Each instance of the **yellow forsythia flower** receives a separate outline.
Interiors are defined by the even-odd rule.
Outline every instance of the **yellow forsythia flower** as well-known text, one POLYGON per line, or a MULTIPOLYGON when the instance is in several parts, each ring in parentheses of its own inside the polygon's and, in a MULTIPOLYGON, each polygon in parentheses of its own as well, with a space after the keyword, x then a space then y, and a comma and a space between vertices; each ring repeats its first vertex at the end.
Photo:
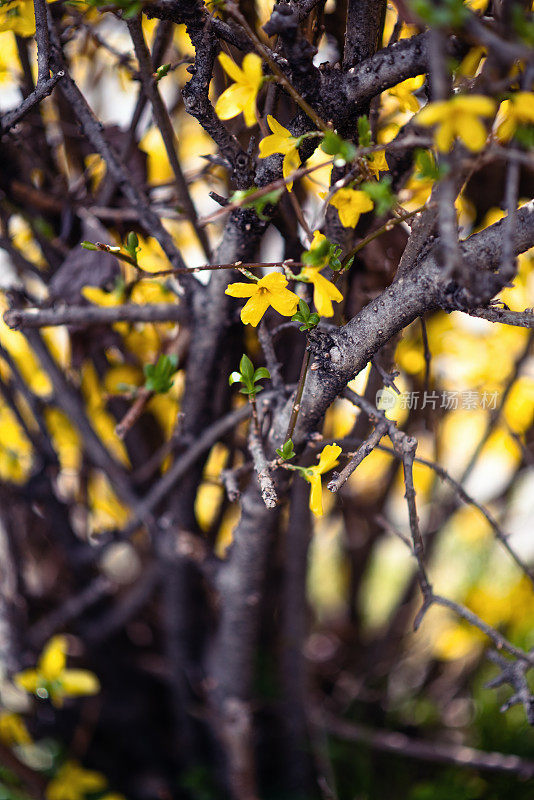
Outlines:
POLYGON ((458 95, 447 100, 428 104, 417 116, 417 123, 424 126, 438 125, 434 143, 441 152, 449 152, 452 148, 455 138, 459 138, 467 148, 473 152, 479 151, 484 147, 487 135, 485 126, 478 117, 490 117, 495 111, 495 100, 482 95, 458 95))
MULTIPOLYGON (((299 167, 301 163, 301 159, 298 151, 299 137, 293 137, 288 129, 282 126, 272 115, 268 115, 267 120, 272 134, 261 140, 259 146, 259 154, 261 158, 265 158, 276 153, 280 153, 284 155, 283 164, 283 177, 286 178, 299 167)), ((292 181, 286 185, 289 192, 292 190, 293 182, 292 181)))
POLYGON ((4 711, 0 713, 0 741, 9 746, 30 744, 32 740, 24 721, 20 715, 13 712, 4 711))
POLYGON ((87 770, 82 767, 75 761, 69 760, 62 765, 54 777, 48 784, 45 792, 47 800, 85 800, 87 795, 102 791, 106 787, 107 783, 106 778, 98 772, 87 770))
POLYGON ((224 120, 233 118, 243 113, 247 127, 254 126, 256 120, 256 101, 257 95, 263 83, 262 64, 261 58, 252 52, 244 56, 241 69, 226 53, 221 53, 218 57, 223 68, 235 82, 222 93, 216 103, 215 110, 220 119, 224 120))
POLYGON ((384 150, 378 150, 366 156, 367 166, 374 176, 377 180, 380 172, 389 170, 384 150))
POLYGON ((297 295, 286 288, 289 281, 280 273, 274 272, 265 276, 255 283, 233 283, 226 288, 225 293, 233 297, 244 298, 250 298, 241 311, 241 319, 244 324, 249 324, 256 327, 270 305, 279 313, 285 316, 292 316, 297 310, 299 299, 297 295))
POLYGON ((342 188, 337 191, 331 199, 330 202, 338 211, 341 224, 345 227, 355 227, 361 214, 373 210, 374 204, 370 197, 364 191, 347 188, 342 188))
MULTIPOLYGON (((343 300, 343 296, 333 283, 328 280, 319 273, 326 265, 324 262, 322 265, 304 267, 301 271, 301 276, 305 278, 314 285, 314 292, 313 301, 319 315, 323 317, 330 317, 334 314, 332 301, 339 302, 343 300)), ((318 231, 315 231, 310 250, 317 248, 327 238, 318 231)))
POLYGON ((311 485, 309 504, 311 511, 317 516, 322 516, 323 512, 322 495, 321 476, 332 469, 338 462, 338 457, 341 453, 342 449, 338 444, 332 444, 324 447, 320 455, 318 464, 305 470, 304 477, 311 485))
POLYGON ((501 104, 497 120, 500 121, 497 130, 497 137, 503 141, 508 141, 513 137, 518 126, 522 124, 534 124, 534 93, 528 92, 518 92, 512 96, 501 104))
POLYGON ((64 636, 59 635, 53 637, 44 648, 36 668, 24 670, 15 676, 15 683, 26 692, 32 693, 41 698, 50 698, 54 705, 61 706, 64 696, 76 696, 97 694, 100 690, 100 685, 96 676, 88 670, 72 669, 66 669, 66 662, 67 642, 64 636))

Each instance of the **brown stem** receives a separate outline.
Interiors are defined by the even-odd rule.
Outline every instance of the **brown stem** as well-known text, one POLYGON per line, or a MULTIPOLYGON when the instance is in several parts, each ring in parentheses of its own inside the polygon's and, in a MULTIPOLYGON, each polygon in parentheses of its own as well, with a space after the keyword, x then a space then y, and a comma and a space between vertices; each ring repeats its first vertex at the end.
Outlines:
POLYGON ((307 336, 306 343, 306 347, 301 366, 299 380, 288 426, 284 443, 288 441, 292 438, 298 417, 302 397, 308 368, 310 359, 309 341, 307 336))

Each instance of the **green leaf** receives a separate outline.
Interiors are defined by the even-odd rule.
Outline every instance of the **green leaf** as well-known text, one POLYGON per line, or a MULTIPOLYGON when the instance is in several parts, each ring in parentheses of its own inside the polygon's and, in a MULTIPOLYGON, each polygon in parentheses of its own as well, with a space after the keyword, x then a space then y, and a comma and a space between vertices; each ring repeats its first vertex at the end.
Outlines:
POLYGON ((95 244, 89 241, 82 241, 81 243, 81 247, 87 250, 94 251, 98 251, 99 249, 95 244))
POLYGON ((230 374, 229 379, 229 385, 231 386, 236 383, 241 382, 242 382, 242 377, 240 373, 236 371, 235 371, 230 374))
POLYGON ((160 355, 158 362, 154 365, 148 364, 144 366, 144 372, 146 379, 145 384, 145 388, 150 391, 157 393, 167 393, 172 387, 173 383, 172 376, 176 371, 178 363, 177 355, 173 354, 171 355, 160 355))
POLYGON ((281 448, 276 449, 276 453, 284 460, 289 460, 295 456, 294 447, 292 439, 288 439, 282 446, 281 448))
POLYGON ((371 181, 363 183, 361 187, 373 201, 375 206, 374 210, 377 215, 381 216, 388 212, 396 203, 396 197, 391 188, 391 180, 390 176, 384 176, 379 182, 371 181))
POLYGON ((433 155, 430 151, 422 149, 417 149, 415 156, 415 163, 417 170, 414 177, 418 180, 439 180, 449 173, 450 168, 448 164, 444 163, 438 165, 435 160, 433 155))
POLYGON ((253 381, 256 382, 261 379, 267 379, 271 378, 269 370, 265 367, 261 367, 256 369, 253 376, 253 381))
POLYGON ((243 208, 253 208, 261 220, 266 221, 269 218, 262 213, 268 205, 276 205, 283 192, 283 189, 275 189, 259 197, 253 199, 249 202, 241 202, 248 197, 253 196, 258 190, 257 186, 246 190, 239 190, 233 193, 229 198, 229 203, 241 203, 243 208))
POLYGON ((244 353, 241 358, 239 367, 241 374, 245 379, 252 380, 254 375, 254 368, 252 362, 249 357, 244 353))
POLYGON ((129 231, 127 238, 125 248, 130 256, 135 262, 137 265, 137 253, 140 251, 139 242, 137 235, 134 231, 129 231))
POLYGON ((432 27, 449 28, 461 28, 469 17, 469 10, 464 4, 463 0, 441 0, 440 4, 433 0, 410 0, 409 5, 422 20, 432 27))
POLYGON ((328 154, 334 156, 336 166, 342 166, 348 162, 353 161, 356 155, 356 149, 352 142, 345 140, 335 132, 332 131, 325 134, 320 146, 323 151, 328 154))

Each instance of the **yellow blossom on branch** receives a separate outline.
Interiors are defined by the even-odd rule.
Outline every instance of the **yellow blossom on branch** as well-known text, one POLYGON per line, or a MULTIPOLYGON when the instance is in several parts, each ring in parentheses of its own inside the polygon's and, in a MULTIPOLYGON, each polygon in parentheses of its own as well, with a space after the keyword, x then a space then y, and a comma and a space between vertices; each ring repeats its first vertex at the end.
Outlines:
POLYGON ((320 274, 320 269, 316 267, 304 267, 300 274, 313 284, 314 288, 313 302, 320 316, 325 317, 331 317, 334 313, 332 302, 340 302, 344 299, 342 294, 333 283, 320 274))
POLYGON ((256 327, 270 305, 279 313, 285 316, 292 316, 297 310, 299 298, 296 294, 286 288, 288 283, 287 279, 279 272, 273 272, 253 283, 233 283, 226 288, 225 293, 233 297, 249 299, 241 311, 241 319, 244 324, 249 324, 256 327))
MULTIPOLYGON (((279 153, 284 155, 283 164, 283 176, 285 179, 301 165, 301 159, 298 150, 300 139, 299 137, 293 137, 289 130, 284 127, 271 115, 267 115, 267 120, 272 134, 261 140, 259 146, 259 154, 262 159, 274 154, 279 153)), ((293 182, 292 181, 286 185, 289 192, 292 190, 293 182)))
POLYGON ((100 685, 96 676, 88 670, 66 668, 66 662, 67 642, 64 636, 59 635, 53 637, 44 648, 36 668, 24 670, 15 676, 15 684, 27 692, 32 693, 41 698, 50 698, 54 705, 61 706, 64 696, 76 696, 97 694, 100 690, 100 685))
POLYGON ((311 485, 309 504, 311 511, 317 516, 322 516, 323 512, 321 476, 332 469, 338 462, 338 458, 342 450, 340 446, 336 444, 332 444, 324 447, 320 455, 318 464, 303 471, 304 477, 311 485))
POLYGON ((528 92, 518 92, 512 96, 501 104, 497 119, 498 124, 497 131, 497 137, 502 141, 509 141, 514 135, 518 127, 523 124, 534 124, 534 93, 528 92))
POLYGON ((82 767, 75 761, 69 760, 62 765, 55 776, 47 785, 45 794, 47 800, 85 800, 87 795, 92 795, 105 789, 107 782, 106 778, 98 772, 87 770, 82 767))
POLYGON ((355 227, 361 214, 373 210, 374 204, 370 197, 364 191, 348 188, 343 188, 338 190, 330 200, 330 204, 334 206, 338 211, 341 224, 345 227, 355 227))
POLYGON ((495 112, 495 100, 482 95, 462 95, 453 97, 448 100, 431 103, 419 112, 416 120, 418 124, 428 127, 436 125, 435 143, 438 149, 443 152, 449 152, 452 148, 455 139, 459 138, 467 148, 473 152, 477 152, 484 147, 487 136, 486 128, 479 117, 490 117, 495 112))
POLYGON ((379 150, 372 153, 366 157, 368 168, 377 180, 380 172, 389 170, 384 150, 379 150))
POLYGON ((227 73, 235 82, 222 93, 216 102, 215 110, 220 119, 225 120, 233 118, 243 113, 246 125, 250 127, 256 123, 256 101, 257 95, 263 83, 262 64, 261 58, 252 52, 244 56, 241 69, 226 53, 221 53, 218 57, 222 66, 227 73))
MULTIPOLYGON (((314 288, 313 302, 319 315, 323 317, 332 317, 334 312, 332 302, 339 302, 344 299, 342 294, 333 283, 325 278, 320 272, 326 265, 328 257, 327 255, 321 263, 316 265, 303 267, 299 276, 313 284, 314 288)), ((315 231, 310 249, 311 253, 319 248, 326 241, 326 237, 318 231, 315 231)))

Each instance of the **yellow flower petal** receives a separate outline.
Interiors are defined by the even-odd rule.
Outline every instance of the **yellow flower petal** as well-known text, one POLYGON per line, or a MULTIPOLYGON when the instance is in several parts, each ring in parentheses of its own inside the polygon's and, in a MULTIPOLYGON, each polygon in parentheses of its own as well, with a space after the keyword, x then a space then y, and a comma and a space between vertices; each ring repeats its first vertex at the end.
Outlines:
POLYGON ((333 206, 337 208, 341 222, 344 227, 356 227, 361 213, 372 210, 374 204, 370 197, 363 191, 347 188, 343 188, 336 192, 330 201, 333 206))
POLYGON ((317 469, 318 473, 322 474, 328 471, 337 465, 339 456, 343 450, 338 444, 331 444, 324 447, 320 455, 318 465, 313 469, 317 469))
MULTIPOLYGON (((298 151, 296 148, 288 151, 283 160, 283 176, 285 180, 301 165, 301 159, 298 151)), ((293 185, 293 181, 287 183, 287 190, 291 192, 293 185)))
POLYGON ((271 292, 278 292, 288 286, 288 282, 284 275, 280 272, 271 272, 259 280, 257 284, 258 287, 267 289, 271 292))
POLYGON ((40 680, 39 673, 34 669, 28 669, 19 673, 14 676, 14 681, 17 686, 29 693, 35 693, 42 681, 40 680))
POLYGON ((440 152, 449 152, 451 149, 454 141, 455 131, 455 127, 453 121, 449 119, 442 122, 438 129, 435 138, 436 146, 440 152))
POLYGON ((18 714, 11 712, 2 712, 0 715, 0 740, 9 746, 30 744, 32 740, 22 717, 18 714))
POLYGON ((251 92, 249 87, 238 84, 233 84, 221 94, 216 103, 215 110, 220 119, 225 120, 233 118, 242 113, 245 106, 249 103, 251 92))
POLYGON ((494 113, 496 105, 494 99, 481 95, 460 95, 452 98, 451 105, 455 110, 478 116, 490 116, 494 113))
POLYGON ((248 82, 259 87, 263 79, 262 68, 262 60, 256 53, 247 53, 243 60, 243 72, 248 82))
POLYGON ((271 132, 283 138, 287 137, 289 138, 293 138, 289 130, 280 124, 271 114, 267 115, 267 119, 271 132))
POLYGON ((241 312, 241 321, 245 324, 250 324, 254 327, 256 327, 265 313, 270 304, 270 294, 266 291, 258 291, 248 301, 243 308, 241 312))
POLYGON ((447 101, 438 101, 440 102, 430 103, 421 110, 418 114, 415 121, 420 125, 427 126, 431 126, 439 122, 449 115, 449 106, 447 101))
POLYGON ((317 516, 323 516, 322 490, 321 478, 319 474, 312 474, 308 479, 311 485, 309 502, 309 506, 312 512, 317 516))
POLYGON ((100 684, 97 677, 91 672, 87 670, 77 669, 69 669, 64 671, 61 677, 61 687, 65 695, 72 696, 91 695, 98 694, 100 690, 100 684))
POLYGON ((505 142, 510 140, 513 136, 517 127, 517 122, 514 116, 510 115, 505 118, 502 123, 498 126, 497 131, 497 136, 500 140, 505 142))
POLYGON ((317 268, 307 267, 302 270, 303 274, 314 284, 314 292, 313 301, 316 309, 320 316, 325 317, 331 317, 334 313, 332 301, 339 302, 343 300, 343 296, 334 284, 321 275, 317 268))
POLYGON ((246 283, 238 282, 236 283, 229 284, 225 290, 225 294, 233 297, 240 298, 250 297, 256 293, 257 289, 257 283, 246 283))
POLYGON ((275 310, 282 315, 287 316, 291 316, 296 313, 298 307, 299 297, 291 291, 283 288, 283 290, 270 295, 270 303, 275 310))
POLYGON ((219 53, 218 59, 221 65, 226 72, 232 79, 238 83, 242 83, 245 79, 244 73, 238 65, 234 62, 230 56, 225 53, 219 53))
POLYGON ((249 96, 243 106, 243 113, 245 121, 247 127, 252 127, 256 122, 256 93, 251 91, 249 94, 249 96))
POLYGON ((456 131, 458 136, 467 148, 473 152, 481 151, 486 143, 487 133, 484 124, 475 116, 459 114, 456 121, 456 131))
POLYGON ((65 667, 66 662, 67 642, 63 635, 53 636, 44 649, 38 664, 39 670, 43 677, 47 681, 55 681, 61 674, 65 667))
POLYGON ((519 92, 512 97, 514 108, 519 117, 524 121, 528 121, 534 123, 534 93, 530 92, 519 92))

